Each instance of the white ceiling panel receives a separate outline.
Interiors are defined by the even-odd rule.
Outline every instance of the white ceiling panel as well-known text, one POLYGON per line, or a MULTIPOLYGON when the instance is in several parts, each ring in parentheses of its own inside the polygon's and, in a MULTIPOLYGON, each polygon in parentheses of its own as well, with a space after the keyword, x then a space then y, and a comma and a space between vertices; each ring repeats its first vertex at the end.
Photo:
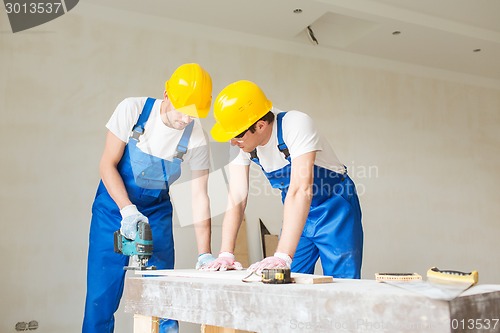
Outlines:
POLYGON ((301 0, 181 0, 85 0, 94 5, 103 6, 175 20, 294 43, 310 43, 305 37, 309 25, 320 44, 314 46, 323 51, 340 51, 392 61, 480 77, 500 82, 500 0, 301 0), (393 35, 393 31, 400 31, 400 35, 393 35))

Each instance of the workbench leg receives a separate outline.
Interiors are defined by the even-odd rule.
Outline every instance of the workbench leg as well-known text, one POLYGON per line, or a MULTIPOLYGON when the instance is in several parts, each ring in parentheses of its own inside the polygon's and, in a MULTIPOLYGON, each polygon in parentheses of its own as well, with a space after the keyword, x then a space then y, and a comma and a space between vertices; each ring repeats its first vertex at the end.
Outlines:
POLYGON ((255 333, 253 332, 252 332, 240 330, 230 328, 226 328, 208 325, 202 324, 201 327, 201 333, 255 333))
POLYGON ((133 332, 136 333, 158 333, 159 331, 159 319, 156 317, 140 315, 141 314, 134 314, 134 328, 133 332))

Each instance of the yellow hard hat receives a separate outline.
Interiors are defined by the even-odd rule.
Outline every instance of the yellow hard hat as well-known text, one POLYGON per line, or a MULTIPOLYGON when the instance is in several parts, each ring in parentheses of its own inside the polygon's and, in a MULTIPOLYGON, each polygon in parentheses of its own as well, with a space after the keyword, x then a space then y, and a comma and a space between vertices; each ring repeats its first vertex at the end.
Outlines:
POLYGON ((211 130, 211 134, 214 140, 221 142, 228 141, 246 130, 257 121, 271 110, 272 106, 272 102, 266 98, 264 93, 255 83, 246 80, 242 80, 233 83, 225 87, 219 94, 214 102, 214 116, 216 123, 211 130))
POLYGON ((165 82, 165 89, 169 99, 176 110, 193 117, 204 118, 207 116, 210 109, 212 96, 212 81, 209 73, 198 64, 194 63, 190 63, 182 65, 176 69, 168 81, 165 82))

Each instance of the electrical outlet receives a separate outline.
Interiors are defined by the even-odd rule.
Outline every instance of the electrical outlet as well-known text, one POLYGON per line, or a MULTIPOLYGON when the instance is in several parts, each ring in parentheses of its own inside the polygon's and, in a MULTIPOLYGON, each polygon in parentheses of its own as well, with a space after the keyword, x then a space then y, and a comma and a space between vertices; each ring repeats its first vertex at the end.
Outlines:
POLYGON ((35 330, 37 329, 39 324, 38 323, 36 320, 33 320, 28 323, 28 330, 35 330))
POLYGON ((37 321, 35 320, 33 320, 28 323, 24 322, 18 322, 15 326, 15 330, 18 331, 28 331, 35 330, 37 329, 39 325, 37 321))
POLYGON ((15 330, 18 331, 27 331, 29 326, 28 327, 28 323, 24 322, 18 322, 15 326, 15 330))

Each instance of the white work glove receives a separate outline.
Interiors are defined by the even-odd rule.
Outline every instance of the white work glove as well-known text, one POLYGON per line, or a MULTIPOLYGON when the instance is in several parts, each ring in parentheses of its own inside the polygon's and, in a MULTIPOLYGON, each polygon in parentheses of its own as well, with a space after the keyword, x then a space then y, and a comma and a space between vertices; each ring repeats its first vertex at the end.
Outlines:
POLYGON ((232 253, 228 252, 221 252, 218 257, 217 259, 206 265, 201 268, 201 270, 217 271, 218 270, 222 271, 231 270, 242 270, 243 268, 241 264, 241 263, 235 261, 235 257, 232 253))
POLYGON ((199 254, 198 259, 195 268, 198 270, 202 268, 206 265, 216 260, 216 258, 210 253, 199 254))
POLYGON ((137 223, 142 221, 147 223, 149 222, 147 217, 140 213, 135 205, 130 205, 123 207, 120 211, 122 218, 120 230, 121 234, 128 239, 134 240, 136 236, 137 230, 137 223))
POLYGON ((286 268, 290 269, 292 261, 291 257, 285 253, 275 252, 274 256, 268 257, 258 262, 251 265, 247 270, 250 272, 256 272, 257 274, 261 274, 262 270, 265 269, 282 268, 286 268))

